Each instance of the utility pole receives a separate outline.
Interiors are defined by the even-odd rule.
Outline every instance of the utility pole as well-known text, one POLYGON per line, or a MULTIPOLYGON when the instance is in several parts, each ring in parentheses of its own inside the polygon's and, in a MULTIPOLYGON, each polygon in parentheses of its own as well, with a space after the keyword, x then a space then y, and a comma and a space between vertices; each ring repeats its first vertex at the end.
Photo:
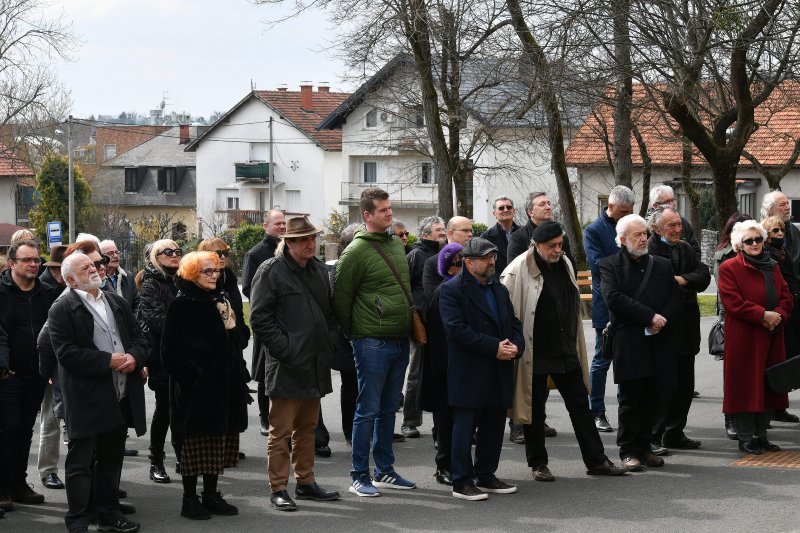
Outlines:
POLYGON ((68 160, 68 213, 69 235, 69 243, 73 243, 75 240, 75 215, 74 192, 74 179, 72 141, 72 115, 69 115, 67 123, 67 138, 68 160))
POLYGON ((269 154, 268 173, 269 195, 269 207, 271 211, 274 207, 273 196, 273 118, 274 117, 270 116, 269 121, 269 154))

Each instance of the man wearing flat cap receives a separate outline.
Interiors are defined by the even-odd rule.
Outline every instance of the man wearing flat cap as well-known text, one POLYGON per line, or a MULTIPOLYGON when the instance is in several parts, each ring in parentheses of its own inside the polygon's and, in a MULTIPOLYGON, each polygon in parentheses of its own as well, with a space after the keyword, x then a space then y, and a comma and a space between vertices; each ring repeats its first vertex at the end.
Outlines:
POLYGON ((482 500, 488 497, 487 493, 503 494, 516 492, 516 487, 500 480, 494 475, 499 463, 507 410, 512 405, 514 360, 521 354, 525 347, 520 321, 516 317, 506 288, 494 279, 497 247, 486 239, 474 238, 465 244, 462 253, 464 264, 463 270, 441 286, 439 300, 442 325, 447 339, 448 353, 447 385, 448 389, 448 400, 453 412, 451 459, 453 496, 464 500, 482 500), (472 436, 477 427, 474 464, 471 451, 472 436))
POLYGON ((555 479, 548 469, 548 457, 545 445, 544 423, 545 405, 548 395, 548 376, 552 379, 565 402, 580 448, 589 475, 621 475, 626 471, 614 465, 604 453, 604 449, 588 405, 588 364, 579 307, 579 292, 572 264, 565 258, 563 229, 556 221, 545 221, 537 226, 533 233, 534 246, 513 260, 502 274, 501 282, 508 290, 516 315, 522 317, 523 338, 534 340, 526 344, 522 357, 517 360, 515 389, 512 418, 523 425, 527 460, 535 480, 547 482, 555 479))
POLYGON ((307 217, 295 217, 288 220, 283 238, 285 245, 283 254, 268 260, 259 267, 254 277, 251 299, 252 304, 251 325, 265 352, 265 387, 270 400, 268 455, 272 506, 281 511, 295 511, 297 506, 287 492, 291 462, 296 480, 295 497, 299 499, 335 500, 340 497, 338 492, 324 490, 316 483, 314 472, 315 431, 320 411, 320 398, 332 391, 331 376, 331 362, 338 335, 332 307, 330 283, 325 265, 316 258, 317 236, 322 230, 311 224, 307 217), (290 451, 288 438, 293 441, 290 451))

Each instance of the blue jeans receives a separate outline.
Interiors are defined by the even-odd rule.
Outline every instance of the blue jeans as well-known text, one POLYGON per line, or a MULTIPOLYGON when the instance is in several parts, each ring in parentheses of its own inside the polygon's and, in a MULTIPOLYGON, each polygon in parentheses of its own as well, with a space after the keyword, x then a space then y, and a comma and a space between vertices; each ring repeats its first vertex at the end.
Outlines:
POLYGON ((369 457, 370 439, 373 439, 373 455, 376 475, 393 471, 394 455, 392 447, 395 422, 395 413, 400 403, 402 388, 409 359, 409 342, 407 338, 378 338, 368 337, 355 340, 353 344, 357 375, 358 395, 353 423, 352 442, 352 466, 351 475, 354 480, 363 474, 369 474, 369 457))
POLYGON ((27 468, 35 422, 43 399, 46 382, 40 376, 10 376, 0 381, 0 487, 10 487, 25 484, 27 468))
POLYGON ((603 328, 595 328, 595 347, 593 360, 592 360, 589 373, 591 389, 589 399, 589 406, 592 414, 596 416, 605 414, 606 410, 604 399, 608 371, 611 361, 603 358, 601 353, 602 343, 602 334, 603 328))

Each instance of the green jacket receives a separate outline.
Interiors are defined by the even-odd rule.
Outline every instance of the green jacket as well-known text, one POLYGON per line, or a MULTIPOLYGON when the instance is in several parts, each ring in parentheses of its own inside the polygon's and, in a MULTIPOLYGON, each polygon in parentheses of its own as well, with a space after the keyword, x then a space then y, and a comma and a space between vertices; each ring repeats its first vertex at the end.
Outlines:
POLYGON ((336 279, 334 289, 334 310, 341 329, 348 338, 377 337, 407 337, 411 330, 411 309, 402 288, 386 263, 370 243, 377 242, 399 273, 403 283, 410 295, 410 278, 403 245, 396 237, 385 232, 371 233, 362 226, 355 233, 354 240, 344 251, 336 266, 336 279))

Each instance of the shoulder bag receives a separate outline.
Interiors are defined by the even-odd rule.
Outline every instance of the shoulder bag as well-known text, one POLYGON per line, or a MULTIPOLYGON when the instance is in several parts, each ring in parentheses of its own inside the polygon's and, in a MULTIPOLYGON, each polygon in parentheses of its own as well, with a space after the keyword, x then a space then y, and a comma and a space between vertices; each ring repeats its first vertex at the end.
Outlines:
POLYGON ((424 324, 420 310, 415 306, 411 297, 403 283, 399 273, 392 262, 388 258, 380 246, 375 241, 368 241, 383 259, 397 280, 407 300, 412 312, 412 337, 418 344, 423 345, 427 343, 427 336, 424 324))
MULTIPOLYGON (((609 320, 601 335, 601 354, 604 359, 609 360, 613 360, 613 339, 616 332, 616 324, 609 320)), ((652 270, 653 258, 651 257, 646 268, 644 276, 632 298, 638 300, 648 281, 652 270)))

